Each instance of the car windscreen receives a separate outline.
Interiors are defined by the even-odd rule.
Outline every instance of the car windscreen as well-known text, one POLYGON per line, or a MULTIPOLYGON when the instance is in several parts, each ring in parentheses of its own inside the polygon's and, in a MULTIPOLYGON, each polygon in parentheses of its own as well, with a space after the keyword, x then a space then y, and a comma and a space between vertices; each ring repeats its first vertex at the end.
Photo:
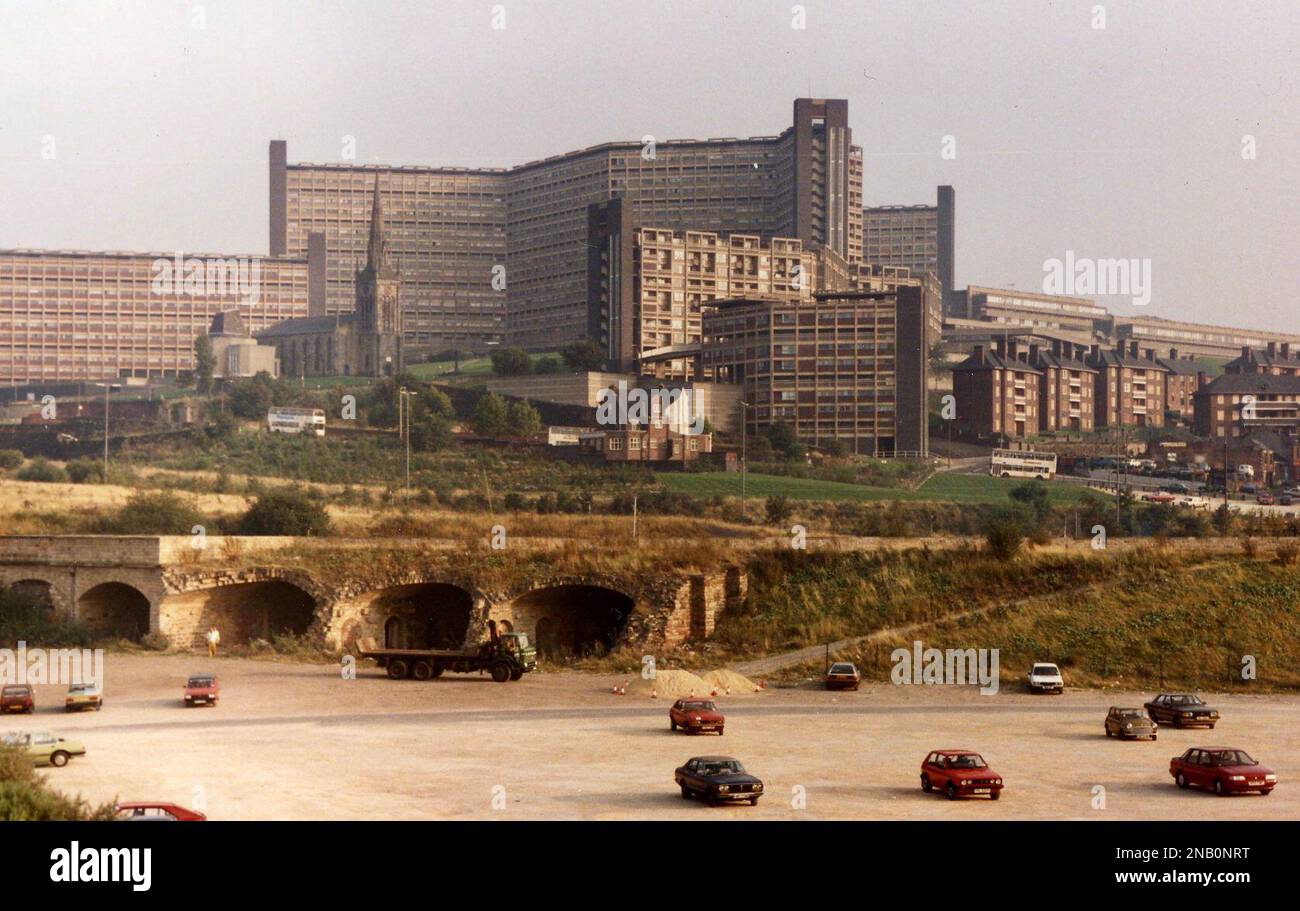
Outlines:
POLYGON ((716 707, 714 703, 706 701, 698 701, 684 703, 683 710, 688 711, 715 711, 716 707))
POLYGON ((1058 668, 1054 665, 1035 665, 1033 669, 1032 673, 1036 675, 1053 676, 1059 674, 1058 668))
POLYGON ((743 768, 738 761, 723 761, 721 762, 708 762, 703 764, 701 769, 703 774, 712 776, 717 775, 739 773, 743 773, 743 768))
POLYGON ((187 685, 193 688, 204 688, 213 686, 214 678, 207 677, 205 678, 190 678, 187 685))
POLYGON ((830 673, 838 675, 850 675, 854 673, 854 667, 850 664, 835 664, 830 668, 830 673))
POLYGON ((978 769, 987 767, 985 762, 979 755, 973 754, 964 754, 959 756, 953 757, 949 761, 949 767, 960 769, 978 769))
POLYGON ((5 686, 1 692, 0 690, 0 695, 9 696, 14 696, 27 695, 29 691, 27 686, 5 686))
POLYGON ((1258 763, 1244 751, 1236 750, 1226 750, 1224 751, 1216 751, 1211 754, 1211 761, 1213 765, 1222 766, 1255 765, 1258 763))

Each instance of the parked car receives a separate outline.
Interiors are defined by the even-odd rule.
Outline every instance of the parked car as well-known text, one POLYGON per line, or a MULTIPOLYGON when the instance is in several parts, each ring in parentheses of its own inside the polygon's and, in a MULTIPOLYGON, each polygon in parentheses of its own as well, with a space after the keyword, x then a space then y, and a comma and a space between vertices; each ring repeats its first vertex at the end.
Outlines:
POLYGON ((0 714, 14 712, 28 714, 34 713, 35 704, 33 691, 30 686, 24 685, 13 684, 4 686, 0 691, 0 714))
POLYGON ((1160 488, 1164 492, 1172 494, 1191 494, 1191 488, 1186 484, 1178 482, 1174 482, 1166 485, 1160 488))
POLYGON ((49 732, 9 732, 0 739, 5 745, 24 751, 33 761, 35 766, 45 766, 64 767, 72 756, 80 756, 86 753, 85 747, 78 741, 70 740, 49 732))
POLYGON ((1270 506, 1275 505, 1276 501, 1274 496, 1270 493, 1261 493, 1256 496, 1256 504, 1270 506))
POLYGON ((85 709, 101 710, 103 706, 102 688, 94 683, 70 685, 65 700, 65 712, 79 711, 85 709))
POLYGON ((1240 485, 1239 490, 1242 494, 1251 495, 1257 494, 1259 492, 1259 488, 1254 483, 1248 483, 1240 485))
POLYGON ((1283 490, 1283 494, 1295 498, 1300 498, 1300 487, 1293 487, 1291 488, 1287 488, 1283 490))
POLYGON ((682 766, 675 770, 674 776, 684 800, 698 795, 713 803, 722 803, 730 801, 747 801, 752 805, 756 805, 763 792, 762 780, 746 772, 742 764, 736 759, 720 756, 705 756, 690 759, 682 766))
POLYGON ((1278 499, 1278 505, 1283 506, 1291 506, 1296 502, 1292 495, 1286 494, 1282 494, 1278 499))
POLYGON ((826 686, 828 690, 849 689, 856 691, 860 688, 860 673, 854 664, 847 662, 839 662, 831 665, 826 674, 826 686))
POLYGON ((1269 795, 1277 784, 1277 777, 1271 770, 1262 766, 1243 750, 1224 747, 1192 747, 1170 761, 1170 773, 1179 788, 1200 787, 1211 789, 1219 796, 1255 791, 1263 795, 1269 795))
POLYGON ((1166 504, 1173 503, 1176 499, 1174 495, 1166 492, 1144 493, 1141 498, 1143 501, 1161 504, 1166 504))
POLYGON ((680 699, 669 708, 670 730, 680 729, 692 733, 699 733, 713 731, 722 736, 724 732, 725 718, 712 701, 696 699, 680 699))
POLYGON ((1213 729, 1220 716, 1218 711, 1193 694, 1177 693, 1159 695, 1143 705, 1150 718, 1159 724, 1171 725, 1175 727, 1199 726, 1203 725, 1213 729))
POLYGON ((1113 736, 1122 739, 1137 739, 1147 737, 1153 741, 1157 740, 1158 724, 1149 717, 1142 709, 1111 706, 1105 720, 1105 733, 1107 737, 1113 736))
POLYGON ((991 800, 998 800, 1004 785, 1001 776, 989 767, 980 754, 967 750, 940 750, 931 752, 923 761, 920 777, 922 790, 927 793, 939 790, 952 800, 965 796, 987 795, 991 800))
POLYGON ((1045 662, 1036 662, 1032 667, 1027 678, 1029 688, 1035 692, 1045 692, 1059 694, 1063 692, 1063 679, 1057 665, 1045 662))
POLYGON ((173 803, 143 802, 127 802, 116 804, 116 819, 120 821, 206 821, 207 817, 203 813, 185 808, 173 803))
POLYGON ((194 706, 202 704, 217 705, 220 693, 219 680, 213 675, 194 675, 189 678, 184 689, 184 702, 186 706, 194 706))

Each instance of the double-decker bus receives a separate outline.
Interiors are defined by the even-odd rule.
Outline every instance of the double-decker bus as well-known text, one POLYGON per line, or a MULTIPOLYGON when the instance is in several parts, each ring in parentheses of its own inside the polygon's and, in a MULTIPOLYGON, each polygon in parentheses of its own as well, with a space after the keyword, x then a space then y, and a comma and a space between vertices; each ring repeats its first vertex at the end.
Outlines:
POLYGON ((1031 477, 1045 479, 1053 478, 1056 474, 1057 458, 1056 453, 999 449, 995 449, 992 453, 990 461, 990 475, 997 477, 1031 477))
POLYGON ((278 407, 269 410, 267 416, 267 426, 269 432, 289 433, 293 434, 304 433, 324 437, 326 424, 325 412, 321 409, 278 407))

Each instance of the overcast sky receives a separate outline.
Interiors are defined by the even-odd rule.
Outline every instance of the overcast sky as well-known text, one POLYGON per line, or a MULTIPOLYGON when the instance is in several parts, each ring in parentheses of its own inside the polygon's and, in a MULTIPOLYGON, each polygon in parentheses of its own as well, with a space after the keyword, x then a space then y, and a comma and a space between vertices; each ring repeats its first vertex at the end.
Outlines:
POLYGON ((1042 289, 1044 261, 1065 256, 1151 260, 1152 303, 1138 309, 1125 298, 1100 298, 1112 311, 1300 331, 1300 98, 1297 91, 1300 4, 1295 1, 1023 0, 972 2, 808 0, 801 30, 791 0, 570 0, 289 2, 285 0, 52 3, 0 0, 0 247, 251 253, 267 251, 267 141, 286 138, 290 161, 339 162, 346 135, 355 137, 358 162, 504 167, 609 140, 774 135, 789 125, 795 96, 847 97, 854 141, 864 147, 866 204, 933 203, 936 184, 953 184, 957 201, 956 283, 1042 289), (956 158, 941 157, 944 136, 955 139, 956 158), (1246 135, 1254 136, 1255 158, 1242 157, 1246 135), (504 10, 504 29, 493 29, 494 6, 504 10), (1097 6, 1105 6, 1105 28, 1094 28, 1097 6))

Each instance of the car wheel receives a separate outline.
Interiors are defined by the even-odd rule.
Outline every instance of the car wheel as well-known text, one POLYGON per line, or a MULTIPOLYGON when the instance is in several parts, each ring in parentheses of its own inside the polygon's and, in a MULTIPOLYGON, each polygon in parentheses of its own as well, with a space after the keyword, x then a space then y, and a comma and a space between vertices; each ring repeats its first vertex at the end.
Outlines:
POLYGON ((1109 737, 1113 736, 1111 731, 1108 726, 1104 727, 1104 732, 1105 736, 1109 738, 1109 737))
POLYGON ((997 801, 1000 797, 1000 791, 996 790, 992 790, 990 793, 990 799, 997 801))
POLYGON ((26 708, 25 713, 30 715, 35 713, 34 712, 34 705, 26 708))
POLYGON ((65 706, 65 713, 70 713, 73 711, 73 707, 69 705, 70 706, 65 706))
POLYGON ((927 775, 921 775, 921 787, 924 793, 931 793, 933 789, 930 780, 927 775))
POLYGON ((1226 796, 1226 790, 1221 779, 1215 779, 1213 786, 1213 791, 1218 796, 1226 796))
POLYGON ((103 705, 102 700, 100 703, 95 706, 95 710, 97 711, 101 711, 103 707, 103 705))
POLYGON ((945 790, 945 794, 949 800, 956 800, 958 796, 956 786, 951 782, 949 782, 945 790))
POLYGON ((680 786, 681 794, 681 798, 689 800, 691 797, 691 793, 688 787, 684 783, 680 786))
POLYGON ((1177 787, 1183 789, 1188 789, 1189 784, 1185 776, 1182 772, 1178 772, 1175 779, 1177 787))
POLYGON ((507 682, 510 678, 511 672, 511 668, 509 664, 505 662, 497 662, 491 666, 491 675, 493 680, 498 683, 507 682))
POLYGON ((724 731, 724 727, 719 727, 718 732, 718 736, 723 736, 724 731))
POLYGON ((407 663, 404 659, 393 659, 388 662, 387 670, 388 676, 392 679, 405 679, 409 672, 409 667, 407 663))
POLYGON ((758 802, 759 798, 757 797, 753 797, 749 799, 750 806, 756 806, 758 802))
POLYGON ((676 721, 670 718, 670 731, 676 731, 677 727, 676 721))
POLYGON ((50 755, 50 762, 52 766, 59 767, 66 766, 69 760, 69 753, 62 751, 56 751, 50 755))

